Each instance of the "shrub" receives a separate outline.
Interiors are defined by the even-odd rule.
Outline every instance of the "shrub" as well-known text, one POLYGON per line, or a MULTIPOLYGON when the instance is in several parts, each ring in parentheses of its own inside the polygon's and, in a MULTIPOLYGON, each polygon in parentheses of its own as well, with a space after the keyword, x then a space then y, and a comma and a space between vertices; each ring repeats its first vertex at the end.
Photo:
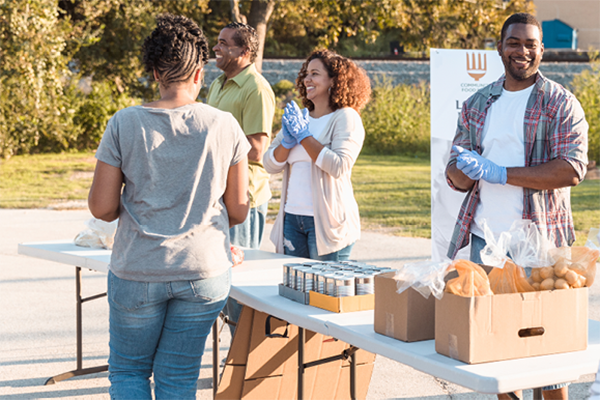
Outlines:
POLYGON ((68 58, 63 54, 72 29, 65 20, 60 20, 56 1, 48 0, 33 0, 24 2, 15 0, 7 0, 0 3, 0 39, 2 43, 0 50, 0 136, 0 156, 5 158, 20 152, 24 153, 54 149, 65 150, 74 133, 72 118, 73 110, 63 98, 62 87, 69 72, 66 67, 68 58))
POLYGON ((430 149, 430 111, 429 86, 424 83, 417 85, 403 85, 393 86, 388 78, 377 80, 372 91, 372 98, 362 113, 362 118, 366 133, 364 149, 373 152, 383 154, 398 154, 403 155, 428 154, 430 149))
POLYGON ((100 142, 108 121, 118 110, 141 103, 139 101, 129 96, 128 92, 120 92, 113 83, 106 80, 92 84, 92 89, 87 95, 80 90, 71 91, 70 96, 73 103, 77 103, 76 110, 73 116, 73 122, 77 129, 78 134, 71 146, 79 150, 95 150, 100 142))
POLYGON ((591 64, 591 69, 585 70, 580 74, 575 76, 571 84, 574 93, 584 109, 586 119, 589 125, 588 138, 589 147, 588 154, 589 160, 600 164, 600 61, 596 55, 591 64))

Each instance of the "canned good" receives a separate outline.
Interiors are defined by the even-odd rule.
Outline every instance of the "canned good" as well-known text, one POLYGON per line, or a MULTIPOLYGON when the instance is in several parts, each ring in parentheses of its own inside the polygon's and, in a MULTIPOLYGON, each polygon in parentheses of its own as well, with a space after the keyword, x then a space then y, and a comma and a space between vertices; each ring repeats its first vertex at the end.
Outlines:
POLYGON ((335 280, 338 275, 334 272, 329 272, 324 275, 325 280, 324 283, 324 294, 335 297, 335 280))
POLYGON ((311 268, 308 269, 301 272, 303 276, 303 286, 301 290, 305 292, 309 292, 313 290, 314 280, 314 275, 315 271, 311 268))
POLYGON ((295 287, 295 273, 294 268, 300 266, 302 266, 302 264, 294 263, 287 263, 283 265, 283 284, 288 287, 293 288, 295 287))
POLYGON ((355 277, 356 285, 356 295, 365 295, 374 293, 374 275, 370 273, 365 273, 355 277))
POLYGON ((319 270, 314 272, 313 277, 313 291, 315 291, 322 294, 325 294, 326 282, 325 276, 326 272, 319 270))
POLYGON ((310 269, 310 267, 306 267, 301 264, 298 266, 294 267, 294 289, 300 291, 304 291, 304 272, 310 269))
POLYGON ((334 294, 335 297, 346 297, 355 295, 355 279, 354 275, 348 274, 342 274, 335 277, 334 283, 335 287, 334 294))
POLYGON ((313 267, 318 266, 322 264, 322 262, 318 261, 308 261, 301 263, 305 266, 313 267))

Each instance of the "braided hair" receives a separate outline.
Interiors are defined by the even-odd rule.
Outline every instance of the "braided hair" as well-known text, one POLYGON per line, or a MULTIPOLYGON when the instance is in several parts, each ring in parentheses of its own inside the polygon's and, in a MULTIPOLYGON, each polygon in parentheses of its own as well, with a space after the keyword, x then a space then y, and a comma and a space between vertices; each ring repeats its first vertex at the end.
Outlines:
POLYGON ((161 79, 161 83, 165 88, 176 82, 183 82, 189 80, 196 70, 203 67, 208 61, 208 42, 202 31, 196 23, 187 17, 169 14, 169 13, 157 16, 157 26, 154 30, 145 40, 142 48, 143 52, 143 62, 146 72, 151 73, 156 70, 161 79))

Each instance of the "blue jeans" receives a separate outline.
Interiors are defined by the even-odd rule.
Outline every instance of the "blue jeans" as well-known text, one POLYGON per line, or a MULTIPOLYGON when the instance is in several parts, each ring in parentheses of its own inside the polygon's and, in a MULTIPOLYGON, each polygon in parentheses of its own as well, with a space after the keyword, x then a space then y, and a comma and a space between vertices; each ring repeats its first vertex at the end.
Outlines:
POLYGON ((284 219, 284 254, 299 257, 322 261, 341 261, 348 260, 354 243, 338 251, 323 255, 318 255, 316 239, 316 234, 314 221, 314 217, 308 216, 302 216, 286 213, 284 219))
POLYGON ((230 243, 237 246, 245 247, 255 249, 259 249, 261 244, 265 226, 268 207, 268 202, 254 208, 250 208, 246 220, 242 223, 230 228, 230 243))
MULTIPOLYGON (((471 233, 471 238, 470 242, 471 246, 470 255, 470 261, 478 264, 482 264, 480 253, 482 249, 487 245, 485 239, 471 233)), ((569 385, 569 383, 560 383, 562 384, 551 385, 543 387, 542 390, 553 390, 561 388, 569 385)))
MULTIPOLYGON (((262 241, 268 208, 268 202, 254 208, 250 208, 247 218, 243 223, 230 228, 230 243, 234 245, 254 249, 259 249, 262 241)), ((242 304, 231 298, 229 298, 223 311, 233 323, 237 323, 242 310, 242 304)), ((235 326, 229 325, 232 338, 235 331, 235 326)))
POLYGON ((152 399, 150 377, 154 374, 156 399, 195 399, 198 379, 206 339, 229 294, 231 278, 229 270, 220 276, 202 280, 153 283, 120 279, 109 270, 108 281, 109 323, 110 339, 109 374, 111 399, 152 399))

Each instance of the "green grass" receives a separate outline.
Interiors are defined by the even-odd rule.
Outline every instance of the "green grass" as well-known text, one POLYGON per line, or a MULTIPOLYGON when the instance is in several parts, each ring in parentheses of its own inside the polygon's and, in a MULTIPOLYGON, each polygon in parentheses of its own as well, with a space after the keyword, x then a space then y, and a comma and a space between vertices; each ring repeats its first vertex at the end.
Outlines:
POLYGON ((359 206, 362 224, 364 229, 378 229, 385 228, 390 233, 403 236, 430 237, 431 226, 430 217, 431 202, 430 197, 430 163, 428 159, 399 156, 361 155, 354 166, 352 178, 355 196, 359 206))
MULTIPOLYGON (((378 230, 402 236, 430 237, 431 224, 430 217, 431 202, 430 197, 430 163, 427 157, 388 156, 363 154, 359 158, 353 170, 353 181, 355 196, 359 205, 363 229, 378 230)), ((15 156, 8 160, 0 160, 0 208, 45 208, 53 204, 71 200, 86 200, 95 163, 92 152, 84 153, 49 154, 26 156, 15 156)), ((577 237, 576 245, 584 245, 590 228, 600 226, 600 180, 587 180, 571 190, 572 207, 577 237)), ((277 214, 278 204, 269 204, 269 215, 277 214)))
POLYGON ((571 189, 571 205, 576 232, 576 240, 575 245, 581 246, 585 245, 590 228, 594 227, 596 228, 600 227, 600 180, 585 180, 577 186, 571 189))
POLYGON ((45 208, 53 204, 71 200, 86 200, 92 179, 91 174, 96 166, 93 152, 83 153, 48 154, 15 156, 7 160, 0 160, 0 208, 45 208))

